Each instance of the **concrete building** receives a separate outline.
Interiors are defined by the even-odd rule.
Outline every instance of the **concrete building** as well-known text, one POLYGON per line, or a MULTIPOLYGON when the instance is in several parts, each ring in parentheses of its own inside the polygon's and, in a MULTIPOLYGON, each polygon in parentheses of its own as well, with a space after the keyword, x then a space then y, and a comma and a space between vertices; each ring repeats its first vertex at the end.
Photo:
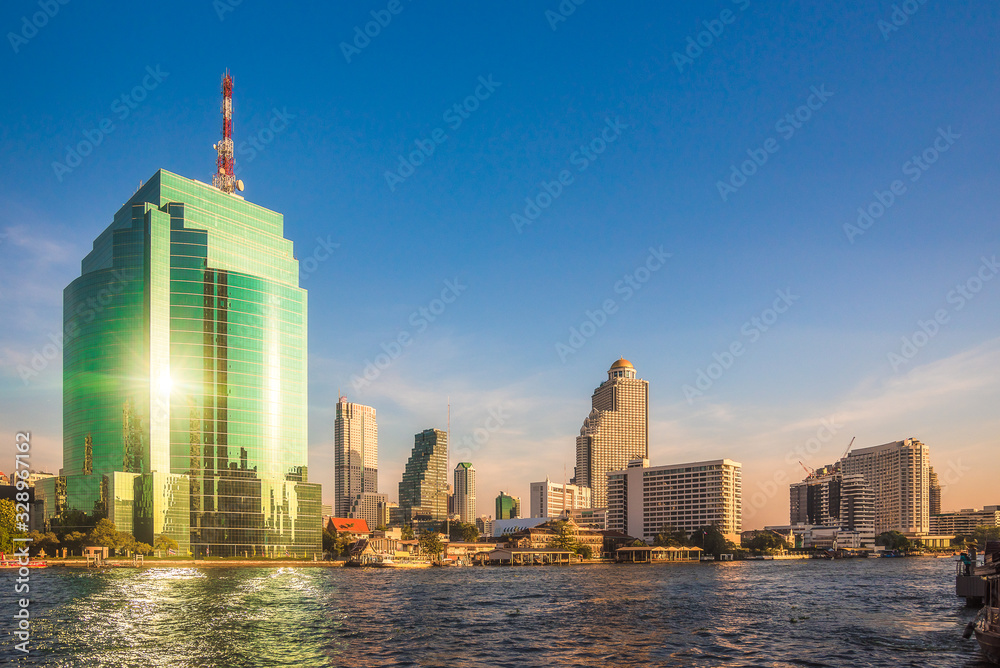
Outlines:
POLYGON ((128 198, 82 261, 80 275, 64 289, 63 412, 63 468, 58 476, 35 483, 45 490, 45 507, 94 514, 114 514, 114 523, 147 544, 163 533, 195 557, 255 554, 321 555, 320 484, 308 482, 307 292, 299 286, 299 266, 290 240, 285 238, 282 215, 213 186, 159 170, 128 198))
POLYGON ((806 525, 840 529, 845 532, 856 532, 865 547, 873 547, 875 535, 875 494, 861 474, 843 475, 841 471, 842 462, 824 467, 809 474, 805 480, 790 485, 790 522, 794 525, 806 525))
POLYGON ((427 429, 415 435, 415 442, 411 455, 406 464, 399 487, 399 504, 401 523, 428 529, 443 530, 448 518, 447 505, 448 486, 447 475, 448 436, 446 432, 435 429, 427 429))
POLYGON ((715 526, 732 542, 739 542, 739 535, 742 530, 742 464, 729 459, 650 467, 647 459, 637 459, 630 462, 626 469, 608 473, 608 512, 607 529, 642 538, 649 543, 665 527, 692 533, 706 526, 715 526))
POLYGON ((454 483, 455 511, 462 523, 474 523, 476 516, 476 471, 472 464, 468 462, 458 463, 454 471, 454 483))
POLYGON ((345 517, 363 519, 370 528, 375 528, 389 525, 389 508, 387 494, 365 492, 357 495, 353 500, 345 517))
POLYGON ((521 518, 520 498, 508 495, 501 491, 495 501, 495 516, 496 520, 505 520, 521 518))
POLYGON ((648 458, 648 382, 637 378, 636 369, 629 361, 620 358, 609 368, 608 377, 594 392, 592 398, 592 410, 584 421, 576 441, 576 459, 575 474, 570 483, 591 489, 591 506, 599 508, 607 508, 607 472, 625 469, 629 461, 636 458, 648 458))
POLYGON ((962 535, 967 536, 971 534, 979 527, 1000 527, 1000 505, 987 506, 981 510, 977 509, 965 509, 958 511, 942 513, 930 517, 930 533, 941 535, 962 535))
POLYGON ((942 514, 942 488, 937 474, 932 465, 929 469, 929 512, 931 516, 942 514))
POLYGON ((861 475, 875 494, 875 535, 894 530, 903 533, 925 534, 929 532, 930 504, 929 453, 928 446, 915 439, 909 438, 904 440, 852 451, 840 462, 843 475, 861 475))
POLYGON ((334 480, 335 484, 334 503, 334 513, 341 517, 349 517, 351 508, 359 495, 378 492, 377 474, 378 462, 378 431, 375 408, 349 402, 342 395, 337 403, 334 433, 334 480))
POLYGON ((553 482, 547 477, 545 481, 530 483, 530 503, 529 512, 531 517, 556 517, 566 510, 573 510, 591 507, 591 488, 553 482))
POLYGON ((493 536, 493 525, 494 521, 492 517, 484 515, 476 518, 476 524, 481 536, 493 536))
POLYGON ((580 508, 569 511, 569 515, 579 526, 595 530, 607 530, 607 526, 608 510, 603 508, 580 508))

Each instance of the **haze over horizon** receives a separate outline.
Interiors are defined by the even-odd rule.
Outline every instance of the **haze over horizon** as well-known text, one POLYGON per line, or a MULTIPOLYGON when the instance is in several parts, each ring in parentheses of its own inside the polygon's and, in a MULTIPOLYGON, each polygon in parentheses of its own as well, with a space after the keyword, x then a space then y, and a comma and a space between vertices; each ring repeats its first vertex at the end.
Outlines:
MULTIPOLYGON (((29 37, 5 41, 0 81, 10 94, 0 114, 0 308, 8 318, 0 347, 1 431, 33 431, 32 467, 56 472, 62 461, 61 297, 94 240, 137 187, 160 168, 210 183, 221 126, 219 78, 228 67, 234 76, 236 162, 247 200, 282 213, 309 296, 310 481, 323 483, 325 503, 333 496, 333 423, 338 395, 377 408, 379 428, 379 488, 393 499, 416 432, 446 427, 451 403, 452 463, 471 460, 478 472, 478 513, 491 514, 499 490, 527 499, 529 482, 573 477, 574 440, 611 363, 624 356, 649 383, 650 461, 658 465, 727 457, 743 463, 744 529, 788 523, 788 483, 840 458, 853 436, 855 449, 913 437, 928 444, 947 510, 996 504, 1000 346, 1000 291, 997 226, 1000 136, 991 129, 997 105, 999 6, 985 3, 925 3, 898 17, 890 0, 859 7, 726 0, 703 6, 548 2, 533 7, 428 5, 397 0, 342 7, 275 7, 225 1, 126 7, 102 14, 76 2, 64 5, 29 37)), ((18 0, 0 9, 2 33, 20 35, 39 4, 18 0)))

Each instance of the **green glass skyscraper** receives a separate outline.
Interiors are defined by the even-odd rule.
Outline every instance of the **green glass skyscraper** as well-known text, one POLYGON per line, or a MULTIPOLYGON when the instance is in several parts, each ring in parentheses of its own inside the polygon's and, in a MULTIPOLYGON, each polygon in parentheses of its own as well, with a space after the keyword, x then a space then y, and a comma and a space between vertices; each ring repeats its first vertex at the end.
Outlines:
POLYGON ((398 488, 400 513, 404 524, 426 529, 443 530, 448 518, 447 485, 448 433, 435 429, 429 429, 415 435, 413 449, 407 462, 398 488))
POLYGON ((284 238, 282 216, 215 187, 161 170, 142 186, 119 211, 82 262, 82 273, 64 292, 64 446, 65 508, 105 516, 146 543, 165 533, 194 555, 310 555, 320 551, 320 485, 307 482, 307 298, 300 285, 291 241, 284 238))

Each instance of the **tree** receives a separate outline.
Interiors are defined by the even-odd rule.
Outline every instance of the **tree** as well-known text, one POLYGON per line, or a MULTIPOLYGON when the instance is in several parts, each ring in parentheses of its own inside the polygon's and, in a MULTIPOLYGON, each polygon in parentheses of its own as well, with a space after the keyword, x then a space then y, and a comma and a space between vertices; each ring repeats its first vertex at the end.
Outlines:
POLYGON ((160 534, 154 541, 153 547, 158 550, 179 550, 179 545, 176 540, 175 540, 166 534, 160 534))
POLYGON ((401 533, 401 540, 413 540, 415 536, 414 531, 412 525, 408 524, 402 528, 401 533))
POLYGON ((671 526, 665 524, 654 538, 654 545, 665 547, 686 547, 690 545, 689 539, 686 533, 682 530, 676 530, 671 526))
POLYGON ((93 545, 114 549, 118 547, 121 537, 113 523, 107 519, 101 519, 97 523, 93 530, 88 534, 88 542, 93 545))
POLYGON ((451 524, 449 533, 451 541, 477 542, 479 535, 478 529, 474 524, 468 523, 456 522, 451 524))
POLYGON ((337 548, 337 533, 335 529, 332 531, 325 529, 322 535, 322 550, 331 554, 331 556, 337 556, 336 552, 337 548))
POLYGON ((135 552, 139 554, 147 555, 153 552, 153 547, 147 543, 141 542, 135 542, 135 552))
POLYGON ((578 543, 567 521, 561 520, 554 523, 553 528, 553 536, 549 543, 550 547, 558 550, 575 551, 578 543))
POLYGON ((591 546, 583 544, 577 544, 575 552, 580 555, 585 559, 591 559, 593 555, 593 551, 591 546))
POLYGON ((28 543, 29 551, 32 556, 37 556, 44 550, 47 556, 51 556, 55 554, 60 541, 54 532, 42 533, 36 531, 28 532, 27 538, 33 539, 28 543))
POLYGON ((0 550, 8 554, 14 552, 14 544, 13 539, 18 533, 16 530, 16 505, 13 500, 3 499, 0 502, 0 550))
POLYGON ((381 524, 383 525, 379 525, 376 527, 376 531, 380 531, 384 532, 388 530, 388 529, 387 525, 381 524))
POLYGON ((116 546, 116 554, 123 552, 127 555, 129 555, 136 551, 138 543, 133 534, 126 532, 119 532, 118 539, 118 543, 116 546))
POLYGON ((986 542, 990 540, 1000 540, 1000 527, 978 526, 973 532, 971 536, 972 540, 976 541, 980 548, 983 549, 986 547, 986 542))
POLYGON ((69 549, 71 553, 77 552, 82 550, 87 538, 87 535, 78 531, 72 531, 64 534, 61 538, 61 542, 63 546, 69 549))
POLYGON ((875 544, 886 547, 887 549, 897 551, 906 551, 910 550, 912 546, 910 542, 904 535, 897 531, 890 531, 879 534, 875 539, 875 544))
POLYGON ((702 548, 706 554, 713 554, 717 557, 721 554, 735 549, 716 526, 705 526, 693 533, 691 539, 695 546, 702 548))
POLYGON ((753 538, 748 546, 751 551, 762 553, 770 553, 779 550, 788 550, 787 542, 781 537, 774 533, 770 532, 759 533, 759 534, 753 538))
POLYGON ((438 533, 432 531, 428 531, 421 534, 419 538, 419 544, 421 551, 429 555, 434 556, 440 555, 444 549, 444 545, 438 533))

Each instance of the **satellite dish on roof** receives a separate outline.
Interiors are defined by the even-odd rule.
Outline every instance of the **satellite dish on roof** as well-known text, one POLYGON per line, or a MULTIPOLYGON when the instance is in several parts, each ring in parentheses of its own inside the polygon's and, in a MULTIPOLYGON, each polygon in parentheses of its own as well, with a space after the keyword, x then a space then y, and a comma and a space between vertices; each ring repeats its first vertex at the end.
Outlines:
POLYGON ((236 189, 241 192, 244 190, 244 182, 241 180, 237 180, 236 183, 236 189))

